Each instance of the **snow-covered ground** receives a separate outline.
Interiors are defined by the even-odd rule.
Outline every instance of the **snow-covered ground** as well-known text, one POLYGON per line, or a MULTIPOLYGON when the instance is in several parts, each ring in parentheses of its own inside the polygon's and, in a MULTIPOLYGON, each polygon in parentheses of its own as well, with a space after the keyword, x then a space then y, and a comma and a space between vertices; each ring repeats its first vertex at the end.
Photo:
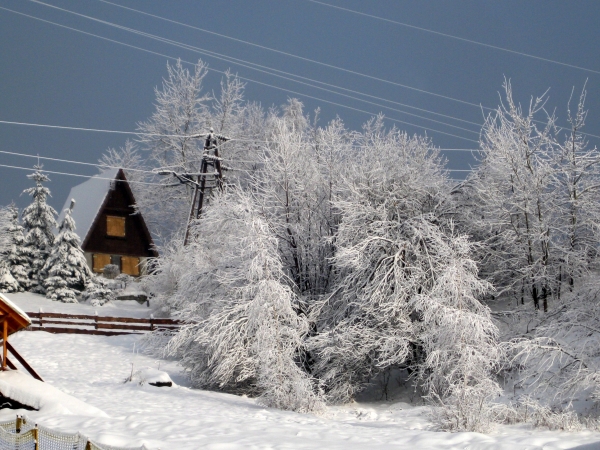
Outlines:
MULTIPOLYGON (((528 426, 503 426, 490 436, 474 433, 445 433, 435 431, 427 416, 427 408, 396 400, 391 402, 361 403, 329 408, 323 416, 305 415, 265 408, 248 398, 190 388, 177 363, 150 357, 139 353, 140 335, 120 336, 54 335, 43 332, 21 332, 11 337, 11 342, 50 385, 86 403, 88 407, 48 387, 47 398, 36 404, 41 407, 39 412, 29 411, 0 410, 0 421, 11 417, 20 412, 48 427, 68 432, 80 432, 98 442, 124 446, 146 446, 153 449, 242 448, 261 448, 302 449, 321 448, 345 450, 375 448, 446 449, 561 449, 582 446, 600 449, 600 433, 564 433, 533 429, 528 426), (138 382, 148 377, 139 374, 158 373, 156 369, 166 372, 175 383, 175 387, 159 388, 138 382), (133 382, 124 382, 133 375, 133 382)), ((25 311, 36 312, 41 308, 45 312, 134 317, 149 317, 151 309, 134 301, 115 301, 103 307, 93 307, 87 304, 65 304, 49 300, 39 294, 9 294, 9 298, 25 311)), ((8 374, 0 374, 0 390, 7 391, 9 382, 24 387, 18 394, 23 397, 40 397, 35 388, 8 374)))
MULTIPOLYGON (((323 418, 261 407, 253 399, 226 394, 190 389, 175 362, 156 359, 137 353, 140 336, 120 336, 54 335, 44 332, 23 332, 11 336, 11 342, 49 384, 101 410, 108 415, 90 413, 62 414, 58 408, 43 408, 39 411, 21 411, 39 423, 58 430, 81 433, 102 443, 127 446, 145 445, 153 449, 229 449, 250 448, 293 449, 385 449, 390 448, 429 449, 564 449, 600 441, 600 433, 566 433, 532 429, 527 426, 504 426, 490 436, 474 433, 447 433, 434 431, 426 415, 427 409, 400 402, 361 403, 329 408, 323 418), (124 382, 132 374, 132 363, 134 372, 147 367, 167 372, 178 386, 161 388, 135 383, 124 382)), ((0 410, 0 421, 14 416, 15 410, 0 410)))

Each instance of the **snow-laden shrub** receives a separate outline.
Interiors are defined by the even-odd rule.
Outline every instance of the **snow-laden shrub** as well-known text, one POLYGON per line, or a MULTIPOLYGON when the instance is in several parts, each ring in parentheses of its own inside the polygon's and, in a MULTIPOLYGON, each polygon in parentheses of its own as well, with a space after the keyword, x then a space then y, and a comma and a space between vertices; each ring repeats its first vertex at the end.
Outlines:
POLYGON ((492 320, 489 308, 478 300, 491 288, 488 284, 477 277, 477 265, 470 257, 472 247, 467 237, 454 235, 452 227, 445 233, 440 233, 435 226, 425 224, 418 231, 419 239, 427 250, 431 278, 420 293, 412 297, 409 304, 418 317, 414 324, 416 337, 424 354, 424 359, 414 365, 418 379, 427 392, 426 398, 441 407, 433 411, 439 415, 438 421, 444 429, 485 432, 491 428, 493 420, 493 403, 502 391, 495 378, 502 356, 498 340, 498 330, 492 320))
POLYGON ((120 271, 119 266, 115 264, 108 264, 104 266, 103 271, 104 277, 108 279, 113 280, 117 278, 118 275, 119 277, 120 271))
MULTIPOLYGON (((194 252, 183 246, 183 239, 174 238, 170 242, 159 249, 160 257, 156 258, 150 258, 148 264, 148 276, 144 277, 141 282, 143 289, 151 294, 152 304, 155 313, 161 316, 170 316, 189 302, 187 298, 178 295, 178 289, 180 285, 180 281, 187 277, 188 272, 195 273, 205 262, 200 258, 196 258, 194 252)), ((204 283, 197 287, 207 294, 215 287, 216 283, 209 287, 205 285, 207 279, 201 278, 199 282, 204 283)))
POLYGON ((510 365, 519 371, 521 384, 538 393, 544 392, 548 396, 566 401, 580 395, 589 396, 597 403, 600 399, 600 325, 600 283, 595 276, 576 280, 576 288, 571 292, 564 293, 547 315, 538 315, 528 329, 528 333, 524 333, 506 344, 507 349, 511 352, 510 365))
POLYGON ((172 304, 175 308, 174 317, 186 322, 167 347, 168 353, 179 357, 188 371, 194 385, 258 395, 262 403, 268 406, 307 412, 320 408, 321 403, 313 381, 301 368, 300 356, 304 337, 308 330, 308 320, 296 312, 298 300, 288 285, 278 252, 277 240, 249 197, 240 191, 215 198, 198 223, 189 245, 174 253, 178 261, 186 262, 185 271, 180 268, 172 272, 178 275, 172 304), (191 257, 180 257, 187 252, 191 257))
POLYGON ((101 277, 96 276, 86 287, 82 294, 82 299, 89 302, 93 306, 102 306, 113 300, 115 300, 116 296, 115 292, 107 286, 108 282, 101 277))

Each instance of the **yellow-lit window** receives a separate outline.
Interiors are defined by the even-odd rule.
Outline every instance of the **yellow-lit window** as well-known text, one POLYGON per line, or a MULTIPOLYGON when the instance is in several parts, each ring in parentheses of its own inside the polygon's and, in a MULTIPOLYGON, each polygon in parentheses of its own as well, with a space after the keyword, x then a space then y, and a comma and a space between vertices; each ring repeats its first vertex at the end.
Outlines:
POLYGON ((140 271, 139 265, 141 260, 137 257, 121 256, 121 273, 133 276, 140 276, 140 271))
POLYGON ((111 263, 111 259, 110 255, 106 254, 93 254, 93 271, 97 273, 102 273, 104 269, 104 266, 111 263))
POLYGON ((125 217, 111 216, 107 215, 107 236, 121 237, 125 237, 125 217))

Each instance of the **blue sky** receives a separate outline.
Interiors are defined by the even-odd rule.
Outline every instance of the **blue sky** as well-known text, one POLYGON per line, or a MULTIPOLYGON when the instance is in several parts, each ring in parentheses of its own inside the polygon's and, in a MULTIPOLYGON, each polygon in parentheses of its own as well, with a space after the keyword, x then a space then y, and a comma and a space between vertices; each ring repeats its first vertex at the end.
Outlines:
MULTIPOLYGON (((330 7, 307 0, 110 0, 118 4, 347 70, 339 70, 147 16, 97 0, 48 0, 44 2, 64 9, 208 50, 454 118, 448 118, 373 99, 367 100, 471 130, 463 130, 308 87, 150 39, 28 0, 0 0, 1 7, 189 62, 202 58, 217 72, 230 68, 240 76, 281 88, 277 89, 247 81, 246 98, 267 106, 284 104, 288 97, 299 97, 309 112, 320 106, 323 123, 339 115, 350 128, 358 129, 370 115, 349 108, 375 113, 382 112, 389 118, 411 123, 387 122, 412 133, 427 134, 441 148, 477 148, 478 135, 485 110, 469 104, 497 107, 504 76, 511 79, 517 100, 526 105, 532 95, 540 95, 550 87, 548 109, 556 110, 560 123, 566 125, 566 107, 573 86, 578 94, 587 79, 589 117, 586 131, 600 136, 600 26, 600 3, 596 0, 551 1, 389 0, 327 0, 323 2, 372 15, 589 69, 583 70, 485 47, 330 7), (435 96, 414 89, 440 94, 435 96)), ((153 111, 154 89, 165 75, 166 58, 93 37, 0 9, 0 120, 113 130, 134 131, 138 122, 147 119, 153 111)), ((0 124, 0 150, 95 163, 107 148, 122 146, 128 136, 0 124)), ((0 167, 0 206, 15 200, 21 207, 29 202, 20 192, 30 184, 25 171, 0 167)), ((60 208, 70 188, 84 179, 51 174, 52 205, 60 208)), ((88 175, 96 173, 95 168, 44 161, 44 167, 50 170, 88 175)), ((467 169, 474 161, 467 152, 445 152, 450 169, 467 169)), ((0 164, 31 168, 34 159, 0 154, 0 164)), ((212 71, 206 79, 206 89, 217 90, 221 75, 212 71)), ((600 143, 599 138, 589 138, 592 145, 600 143)))

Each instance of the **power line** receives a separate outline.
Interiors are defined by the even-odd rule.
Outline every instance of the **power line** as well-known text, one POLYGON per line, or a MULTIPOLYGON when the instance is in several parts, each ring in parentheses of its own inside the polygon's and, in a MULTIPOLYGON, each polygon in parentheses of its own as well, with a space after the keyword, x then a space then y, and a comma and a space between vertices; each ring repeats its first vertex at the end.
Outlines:
MULTIPOLYGON (((65 126, 51 125, 9 121, 0 120, 0 123, 6 124, 39 127, 47 128, 64 129, 80 131, 88 131, 118 134, 141 135, 160 137, 192 137, 189 135, 173 135, 152 133, 134 132, 100 129, 86 128, 65 126)), ((1 10, 5 8, 0 7, 1 10)))
MULTIPOLYGON (((231 59, 271 70, 280 73, 288 75, 327 86, 334 87, 338 89, 372 98, 394 104, 421 111, 436 115, 479 126, 481 126, 481 124, 421 108, 394 101, 362 92, 346 88, 295 74, 239 59, 207 50, 201 49, 197 47, 192 48, 219 55, 220 56, 225 56, 231 59)), ((273 49, 250 42, 234 38, 218 33, 207 30, 181 22, 166 18, 139 10, 121 5, 105 0, 98 0, 104 3, 162 20, 196 30, 212 34, 246 44, 254 46, 271 51, 278 51, 273 49)), ((283 53, 289 56, 296 56, 291 54, 283 53)))
MULTIPOLYGON (((334 85, 317 80, 312 79, 265 66, 216 53, 209 50, 199 49, 198 47, 188 46, 188 44, 180 44, 189 47, 195 48, 197 52, 204 51, 209 53, 227 57, 237 61, 242 61, 246 63, 260 67, 267 68, 273 71, 290 75, 302 79, 328 86, 334 87, 338 89, 395 104, 409 108, 418 110, 432 114, 475 125, 482 126, 474 122, 420 108, 386 99, 361 92, 334 85)), ((218 36, 236 41, 242 43, 289 56, 307 60, 314 63, 321 64, 325 64, 320 62, 298 56, 290 53, 284 52, 247 41, 235 38, 219 33, 208 30, 156 15, 132 8, 121 5, 105 0, 99 0, 99 1, 128 10, 186 27, 218 36)), ((453 100, 479 107, 485 110, 492 111, 496 109, 480 105, 478 105, 449 97, 443 97, 453 100)), ((315 1, 313 2, 359 14, 369 15, 364 13, 339 7, 321 2, 315 1)), ((390 21, 398 24, 419 29, 423 31, 428 31, 442 35, 444 34, 432 30, 422 29, 418 27, 398 22, 390 21)), ((406 114, 411 114, 406 112, 374 103, 368 102, 362 99, 356 99, 358 100, 378 106, 386 108, 406 114)), ((421 90, 408 86, 400 85, 409 89, 414 89, 418 91, 433 95, 440 95, 429 91, 421 90)), ((600 139, 600 136, 589 133, 581 132, 579 133, 585 136, 592 137, 600 139)), ((482 45, 512 52, 514 51, 486 44, 481 44, 482 45)), ((295 80, 291 80, 296 82, 320 89, 322 88, 305 83, 295 80)), ((447 35, 460 40, 471 41, 458 37, 447 35)), ((544 124, 544 122, 534 119, 533 121, 537 123, 544 124)), ((559 126, 560 130, 565 130, 569 131, 569 129, 564 127, 559 126)), ((383 20, 389 20, 376 16, 369 16, 383 20)), ((570 67, 586 70, 592 70, 574 66, 570 67)), ((551 60, 546 60, 543 58, 537 58, 550 62, 556 62, 551 60)), ((528 56, 537 57, 523 53, 523 55, 528 56)), ((557 63, 569 66, 570 65, 558 62, 557 63)), ((29 0, 32 1, 42 3, 37 0, 29 0)), ((334 92, 338 95, 345 95, 340 93, 334 92)), ((277 76, 276 74, 270 73, 270 75, 277 76)), ((220 59, 217 56, 209 55, 211 56, 220 59)), ((160 40, 165 38, 156 37, 160 40)), ((338 68, 341 70, 347 70, 343 68, 338 68)), ((433 119, 423 118, 426 120, 431 120, 433 119)), ((453 127, 452 125, 446 124, 445 125, 453 127)), ((250 69, 257 70, 255 67, 250 69)), ((472 42, 479 44, 477 41, 472 42)), ((345 97, 354 98, 350 96, 345 97)))
MULTIPOLYGON (((88 178, 93 178, 114 181, 114 179, 110 178, 100 177, 96 175, 86 175, 76 174, 65 172, 52 171, 43 169, 39 169, 40 172, 77 177, 88 178)), ((0 164, 0 167, 22 170, 31 171, 38 171, 38 169, 21 167, 17 166, 8 165, 0 164)), ((161 184, 157 183, 143 182, 139 181, 127 180, 128 183, 133 183, 145 185, 162 186, 161 184)))
MULTIPOLYGON (((132 48, 174 60, 179 60, 177 58, 118 41, 70 27, 13 10, 1 6, 0 9, 4 10, 30 18, 91 36, 132 48)), ((238 76, 239 79, 279 90, 315 100, 373 116, 375 116, 375 113, 356 108, 336 102, 325 100, 321 98, 304 94, 291 90, 272 85, 245 77, 238 76)), ((386 117, 387 120, 442 134, 477 143, 478 141, 453 134, 437 130, 397 119, 386 117)), ((226 73, 215 69, 207 68, 210 70, 222 74, 226 73)), ((194 63, 180 59, 181 61, 191 65, 195 65, 194 63)), ((129 133, 132 134, 142 134, 140 133, 129 133)))
POLYGON ((381 17, 343 7, 338 6, 316 0, 305 0, 307 1, 340 10, 367 17, 384 21, 390 23, 425 32, 481 46, 522 56, 527 57, 546 62, 585 71, 596 74, 600 74, 600 71, 595 70, 558 61, 522 52, 477 41, 421 27, 381 17))
MULTIPOLYGON (((357 94, 384 100, 382 98, 323 82, 276 69, 215 52, 155 35, 108 22, 106 23, 129 32, 152 39, 220 60, 236 65, 290 81, 362 102, 411 116, 423 119, 471 133, 475 134, 479 134, 479 132, 416 114, 408 112, 335 91, 274 73, 270 72, 271 71, 282 73, 292 76, 329 86, 342 90, 357 93, 357 94), (265 68, 269 70, 263 70, 257 67, 265 68)), ((421 108, 411 106, 396 102, 390 102, 422 111, 481 127, 482 124, 438 113, 421 108)))
MULTIPOLYGON (((274 49, 220 34, 197 28, 198 30, 210 33, 250 45, 279 53, 309 62, 356 75, 415 91, 472 106, 489 110, 493 110, 493 108, 483 107, 482 105, 462 100, 425 90, 413 87, 374 76, 355 71, 315 60, 290 53, 274 49)), ((62 8, 42 2, 38 0, 30 0, 28 1, 66 12, 96 21, 105 23, 105 21, 91 17, 62 8)))
POLYGON ((154 173, 154 172, 146 170, 130 168, 126 168, 114 166, 111 166, 104 164, 87 163, 85 162, 61 159, 21 153, 5 151, 0 150, 0 153, 5 154, 24 157, 35 158, 52 161, 83 165, 103 168, 112 169, 120 169, 122 168, 128 171, 132 171, 144 173, 154 173))

